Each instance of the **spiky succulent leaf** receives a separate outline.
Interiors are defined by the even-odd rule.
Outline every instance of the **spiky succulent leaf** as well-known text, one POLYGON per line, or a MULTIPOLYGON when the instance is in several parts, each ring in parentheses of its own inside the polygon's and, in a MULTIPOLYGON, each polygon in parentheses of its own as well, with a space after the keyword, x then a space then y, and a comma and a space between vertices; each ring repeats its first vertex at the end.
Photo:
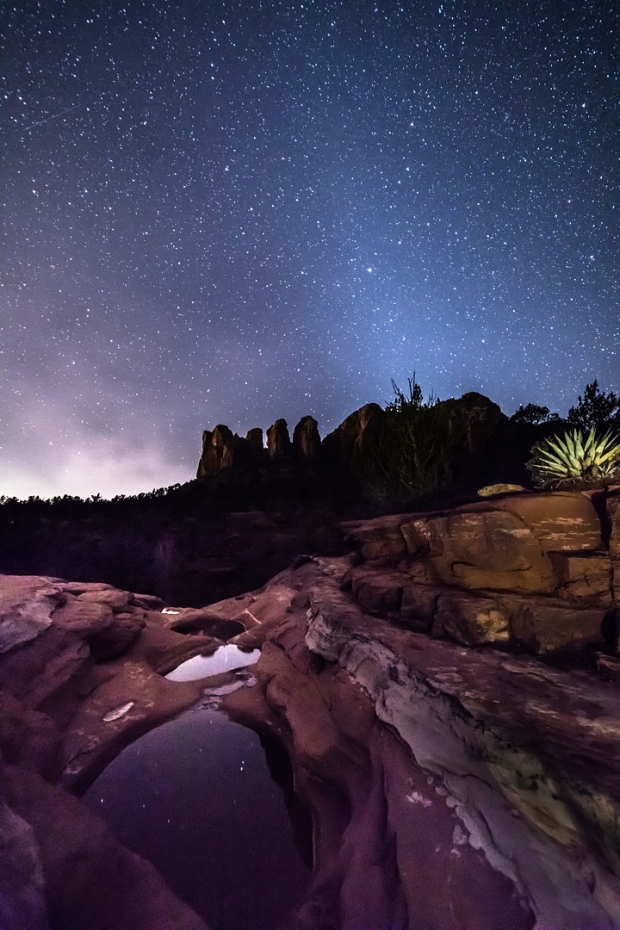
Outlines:
POLYGON ((596 431, 592 428, 589 432, 584 448, 585 455, 591 455, 593 451, 596 447, 596 431))
POLYGON ((563 436, 554 435, 535 446, 532 450, 532 457, 527 466, 540 486, 557 486, 577 481, 590 482, 609 479, 620 473, 620 438, 609 430, 604 436, 597 436, 596 431, 592 428, 586 437, 580 430, 567 431, 563 436))
POLYGON ((620 437, 614 436, 612 432, 608 431, 599 443, 599 452, 598 461, 601 463, 615 459, 620 459, 620 437))

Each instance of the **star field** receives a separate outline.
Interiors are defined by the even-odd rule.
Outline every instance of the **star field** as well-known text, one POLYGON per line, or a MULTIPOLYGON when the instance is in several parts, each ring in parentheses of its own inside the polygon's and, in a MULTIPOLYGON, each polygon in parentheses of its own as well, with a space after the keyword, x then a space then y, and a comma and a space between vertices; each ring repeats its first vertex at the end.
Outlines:
POLYGON ((478 389, 512 413, 520 403, 543 403, 563 414, 594 377, 605 391, 620 389, 619 231, 620 7, 613 1, 569 0, 366 2, 362 0, 110 0, 104 4, 63 0, 0 4, 0 101, 2 114, 0 320, 0 494, 130 493, 193 478, 203 429, 222 421, 241 434, 285 416, 291 429, 308 412, 317 418, 322 436, 364 402, 391 400, 390 378, 403 385, 414 370, 424 391, 443 398, 478 389))

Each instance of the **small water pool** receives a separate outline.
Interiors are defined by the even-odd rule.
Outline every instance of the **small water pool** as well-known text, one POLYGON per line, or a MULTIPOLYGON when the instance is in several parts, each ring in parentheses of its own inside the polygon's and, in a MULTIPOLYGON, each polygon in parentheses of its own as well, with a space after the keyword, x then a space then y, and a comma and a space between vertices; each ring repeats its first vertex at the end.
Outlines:
POLYGON ((184 662, 164 677, 169 680, 176 681, 186 681, 195 680, 238 669, 257 662, 260 656, 260 650, 254 650, 246 653, 231 643, 218 648, 211 656, 198 655, 184 662))
POLYGON ((267 754, 256 733, 229 720, 224 714, 202 709, 158 727, 126 748, 103 772, 83 797, 89 808, 102 817, 122 843, 152 862, 178 896, 194 908, 216 930, 273 930, 300 901, 311 877, 311 829, 309 817, 292 793, 292 779, 284 752, 267 754), (288 780, 287 792, 273 779, 274 771, 283 785, 288 780))

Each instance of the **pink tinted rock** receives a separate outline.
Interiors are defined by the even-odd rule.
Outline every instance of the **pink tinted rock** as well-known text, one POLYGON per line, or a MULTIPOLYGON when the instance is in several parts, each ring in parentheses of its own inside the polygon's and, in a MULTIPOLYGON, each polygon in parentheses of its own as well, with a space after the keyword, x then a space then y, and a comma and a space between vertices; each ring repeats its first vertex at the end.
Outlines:
POLYGON ((91 602, 97 603, 105 606, 116 612, 120 612, 127 609, 131 602, 131 593, 112 588, 100 590, 94 589, 87 589, 77 595, 77 599, 80 603, 91 602))
POLYGON ((370 613, 377 614, 391 613, 400 611, 404 588, 408 581, 407 575, 398 571, 369 567, 361 567, 352 570, 351 579, 353 596, 362 609, 370 613))
POLYGON ((364 558, 369 560, 380 559, 395 559, 405 555, 407 550, 405 540, 401 528, 403 520, 403 515, 388 515, 365 521, 351 521, 341 524, 346 534, 361 546, 361 552, 364 558))
POLYGON ((42 703, 64 689, 69 682, 92 665, 90 649, 80 633, 52 626, 34 641, 30 641, 14 653, 8 653, 0 658, 0 688, 19 699, 29 709, 38 709, 42 703))
POLYGON ((404 586, 399 620, 400 624, 417 632, 430 632, 437 608, 437 602, 444 589, 440 587, 434 587, 425 584, 421 585, 412 584, 404 586))
POLYGON ((65 603, 56 609, 52 615, 56 628, 70 630, 82 634, 89 645, 93 655, 98 661, 115 657, 122 654, 136 639, 145 622, 145 612, 129 604, 129 597, 125 592, 95 591, 87 591, 78 596, 66 595, 65 603))
POLYGON ((58 587, 51 579, 33 576, 0 575, 0 654, 5 653, 17 646, 35 638, 45 631, 52 623, 52 612, 62 600, 62 595, 58 587))

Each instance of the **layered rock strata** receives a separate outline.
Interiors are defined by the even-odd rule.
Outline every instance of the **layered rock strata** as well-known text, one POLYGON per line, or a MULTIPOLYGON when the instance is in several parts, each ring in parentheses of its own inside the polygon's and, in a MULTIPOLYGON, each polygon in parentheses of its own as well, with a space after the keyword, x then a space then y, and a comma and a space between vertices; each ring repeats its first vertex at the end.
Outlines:
POLYGON ((610 496, 603 522, 614 526, 610 543, 603 542, 601 517, 590 497, 579 493, 523 493, 460 507, 452 511, 419 515, 394 515, 345 525, 359 548, 361 562, 353 567, 345 579, 359 605, 370 614, 390 616, 395 622, 436 637, 446 636, 466 645, 497 643, 538 654, 590 646, 615 648, 617 632, 618 497, 610 496))

